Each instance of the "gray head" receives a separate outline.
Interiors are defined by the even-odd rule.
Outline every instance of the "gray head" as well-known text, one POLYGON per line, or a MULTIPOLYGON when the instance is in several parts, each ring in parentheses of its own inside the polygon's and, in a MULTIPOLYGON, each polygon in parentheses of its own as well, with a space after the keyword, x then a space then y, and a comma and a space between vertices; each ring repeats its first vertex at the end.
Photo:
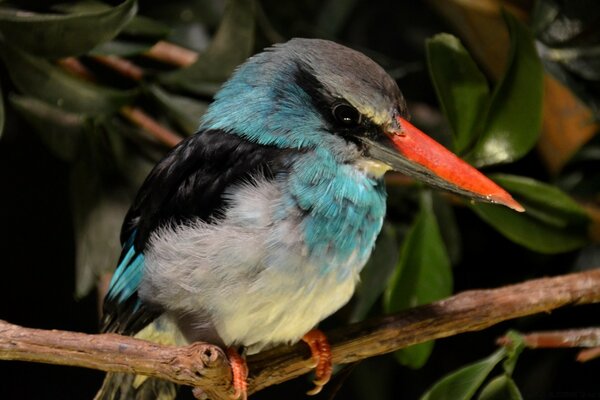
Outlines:
POLYGON ((392 116, 397 113, 404 116, 407 112, 404 99, 395 81, 375 62, 363 54, 349 48, 327 40, 311 39, 293 39, 286 43, 275 47, 275 51, 282 51, 293 54, 300 69, 314 77, 313 81, 304 83, 309 86, 313 84, 320 86, 319 93, 329 102, 346 102, 357 110, 362 116, 376 125, 381 125, 393 120, 392 116))
POLYGON ((220 129, 246 138, 257 143, 285 148, 310 148, 324 150, 339 162, 351 163, 373 175, 381 177, 386 170, 393 169, 427 182, 432 185, 474 198, 504 204, 522 212, 522 207, 507 193, 480 173, 413 126, 407 120, 405 102, 395 81, 376 63, 361 53, 329 41, 314 39, 293 39, 286 43, 276 45, 246 61, 217 94, 202 123, 201 129, 220 129))
POLYGON ((329 146, 333 150, 343 148, 343 141, 352 146, 352 137, 383 129, 397 129, 395 116, 407 116, 405 102, 395 81, 375 62, 359 52, 327 40, 297 38, 282 44, 278 44, 251 58, 239 68, 218 94, 204 119, 202 128, 224 129, 264 144, 272 144, 283 147, 329 146))

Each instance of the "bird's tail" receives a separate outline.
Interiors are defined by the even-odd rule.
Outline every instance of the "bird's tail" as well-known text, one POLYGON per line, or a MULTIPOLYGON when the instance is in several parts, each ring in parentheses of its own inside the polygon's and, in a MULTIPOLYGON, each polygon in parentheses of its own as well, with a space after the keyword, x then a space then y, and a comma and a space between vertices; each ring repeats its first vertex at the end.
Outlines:
MULTIPOLYGON (((107 373, 102 386, 94 398, 94 400, 171 400, 175 399, 179 386, 171 382, 155 378, 151 378, 146 376, 122 373, 107 373)), ((163 344, 176 345, 181 345, 186 343, 177 327, 165 317, 160 317, 135 335, 136 338, 147 340, 163 344)))

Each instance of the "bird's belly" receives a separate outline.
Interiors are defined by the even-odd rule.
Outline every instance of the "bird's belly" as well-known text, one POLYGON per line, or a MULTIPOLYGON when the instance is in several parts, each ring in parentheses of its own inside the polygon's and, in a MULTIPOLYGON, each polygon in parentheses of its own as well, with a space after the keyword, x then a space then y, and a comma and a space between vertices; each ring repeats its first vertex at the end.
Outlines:
POLYGON ((207 224, 200 221, 183 226, 165 228, 152 237, 145 259, 145 271, 139 292, 142 300, 157 304, 179 317, 183 330, 189 340, 215 340, 215 332, 222 345, 246 345, 250 351, 257 351, 268 345, 297 341, 308 331, 347 302, 352 295, 361 270, 367 259, 379 227, 366 240, 363 230, 351 230, 356 237, 345 237, 345 242, 355 243, 355 250, 338 251, 334 243, 326 246, 327 250, 312 248, 306 241, 306 214, 300 210, 286 212, 284 217, 273 215, 281 199, 278 187, 274 183, 260 183, 240 188, 232 199, 225 218, 219 224, 207 224))
POLYGON ((320 321, 344 305, 352 296, 363 261, 354 256, 344 260, 331 259, 332 267, 325 272, 311 260, 303 241, 297 234, 298 226, 295 221, 288 221, 275 227, 246 231, 240 228, 203 226, 190 227, 169 233, 156 240, 146 259, 146 273, 140 289, 142 300, 157 303, 181 318, 188 327, 182 327, 190 340, 214 340, 214 331, 224 345, 247 345, 250 351, 257 351, 267 345, 297 341, 320 321))
POLYGON ((238 293, 240 297, 221 306, 226 310, 220 319, 214 321, 218 332, 226 344, 241 344, 249 347, 250 352, 257 351, 266 346, 279 343, 294 343, 322 320, 343 306, 352 296, 358 275, 348 275, 344 280, 340 280, 333 274, 309 277, 302 273, 283 273, 273 270, 265 270, 257 280, 248 286, 248 290, 238 293))

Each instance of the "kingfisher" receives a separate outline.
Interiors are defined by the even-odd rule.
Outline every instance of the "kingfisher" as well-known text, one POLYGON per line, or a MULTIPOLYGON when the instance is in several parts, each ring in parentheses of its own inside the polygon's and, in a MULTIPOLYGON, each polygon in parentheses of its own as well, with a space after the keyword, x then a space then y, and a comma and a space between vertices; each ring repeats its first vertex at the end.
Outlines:
MULTIPOLYGON (((331 352, 326 338, 316 325, 349 301, 383 224, 386 208, 385 172, 393 170, 440 188, 474 199, 501 204, 520 212, 524 210, 508 193, 410 123, 406 103, 395 81, 377 64, 362 53, 327 40, 298 38, 273 46, 245 61, 220 90, 200 122, 198 132, 179 143, 148 175, 125 218, 121 233, 122 253, 104 301, 103 330, 177 345, 202 340, 224 348, 232 367, 234 398, 247 397, 246 379, 248 371, 240 349, 249 355, 274 345, 304 341, 309 345, 315 365, 315 388, 309 393, 316 394, 332 375, 331 352)), ((154 398, 168 398, 176 393, 173 385, 154 379, 109 373, 96 399, 144 398, 143 392, 154 398)))

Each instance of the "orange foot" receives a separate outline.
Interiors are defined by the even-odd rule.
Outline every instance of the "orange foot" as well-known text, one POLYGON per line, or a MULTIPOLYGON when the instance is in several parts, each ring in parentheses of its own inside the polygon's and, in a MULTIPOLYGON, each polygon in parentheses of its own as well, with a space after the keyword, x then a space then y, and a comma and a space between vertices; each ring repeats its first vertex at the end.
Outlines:
POLYGON ((326 383, 330 380, 332 373, 332 356, 330 346, 324 333, 317 329, 313 329, 303 336, 302 340, 307 343, 310 348, 313 360, 315 363, 315 372, 316 378, 314 382, 316 387, 306 393, 309 395, 314 395, 318 394, 326 383))
POLYGON ((232 384, 234 389, 234 393, 231 397, 232 399, 247 400, 247 385, 248 367, 245 360, 234 347, 230 347, 225 351, 229 360, 232 372, 232 384))

